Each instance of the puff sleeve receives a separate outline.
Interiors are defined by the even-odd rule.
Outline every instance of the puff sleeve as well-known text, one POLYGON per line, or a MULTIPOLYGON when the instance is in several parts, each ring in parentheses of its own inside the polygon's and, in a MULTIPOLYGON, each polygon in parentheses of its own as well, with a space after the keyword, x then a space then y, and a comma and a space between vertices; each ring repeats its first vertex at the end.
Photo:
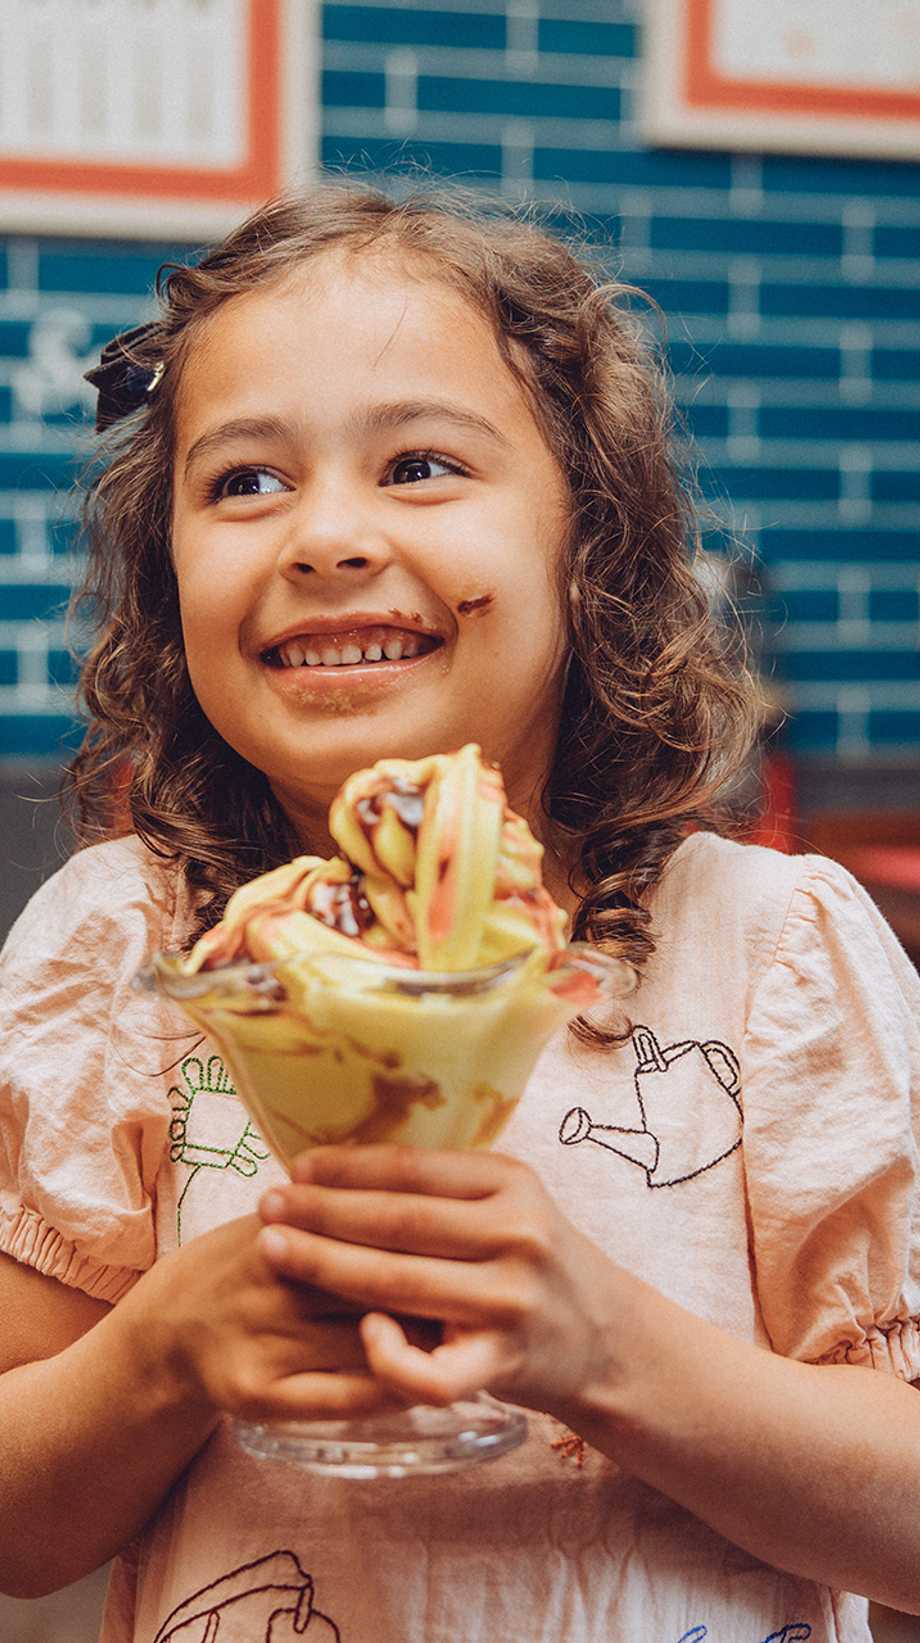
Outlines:
POLYGON ((885 1369, 911 1381, 920 1375, 920 980, 890 929, 864 891, 842 868, 824 858, 804 857, 772 960, 759 977, 749 1013, 745 1052, 745 1162, 756 1287, 763 1320, 775 1351, 815 1363, 851 1363, 885 1369))
POLYGON ((9 936, 0 964, 0 1249, 45 1273, 107 1301, 116 1302, 156 1258, 153 1200, 169 1117, 158 1079, 148 1075, 163 1053, 157 1037, 156 1006, 132 990, 132 979, 171 926, 171 910, 140 869, 138 841, 119 841, 80 852, 37 892, 9 936))

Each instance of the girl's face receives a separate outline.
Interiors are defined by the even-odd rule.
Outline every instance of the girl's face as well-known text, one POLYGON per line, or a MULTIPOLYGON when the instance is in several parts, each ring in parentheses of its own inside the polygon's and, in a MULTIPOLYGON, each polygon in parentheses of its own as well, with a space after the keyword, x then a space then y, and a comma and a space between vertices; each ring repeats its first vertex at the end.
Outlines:
POLYGON ((382 756, 416 758, 475 740, 504 770, 509 790, 526 812, 548 767, 556 735, 565 640, 556 586, 558 556, 567 525, 568 487, 486 322, 471 305, 436 280, 377 257, 358 261, 336 250, 314 260, 283 283, 227 302, 209 321, 185 369, 178 412, 173 541, 188 669, 202 709, 224 740, 266 775, 287 812, 306 831, 346 775, 382 756))

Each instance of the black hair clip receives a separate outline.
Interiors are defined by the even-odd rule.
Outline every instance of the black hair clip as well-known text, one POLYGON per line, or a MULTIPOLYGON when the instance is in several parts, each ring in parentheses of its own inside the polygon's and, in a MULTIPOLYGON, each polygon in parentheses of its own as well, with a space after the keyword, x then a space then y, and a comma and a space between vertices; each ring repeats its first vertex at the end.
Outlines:
POLYGON ((100 432, 143 406, 159 384, 164 368, 162 360, 151 365, 140 365, 130 356, 135 349, 157 330, 156 323, 150 322, 117 335, 102 348, 99 364, 85 374, 85 379, 98 389, 96 431, 100 432))

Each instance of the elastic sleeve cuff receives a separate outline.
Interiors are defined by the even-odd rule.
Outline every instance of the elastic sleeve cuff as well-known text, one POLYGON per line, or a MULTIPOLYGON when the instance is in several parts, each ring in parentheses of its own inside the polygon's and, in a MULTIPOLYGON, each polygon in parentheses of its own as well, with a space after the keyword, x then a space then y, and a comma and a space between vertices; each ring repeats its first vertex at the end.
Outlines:
POLYGON ((91 1296, 113 1304, 120 1300, 136 1283, 141 1274, 135 1269, 113 1267, 81 1254, 75 1245, 49 1224, 35 1211, 22 1206, 15 1215, 0 1214, 0 1250, 27 1265, 91 1296))
POLYGON ((872 1329, 857 1341, 842 1343, 815 1361, 820 1364, 848 1364, 880 1370, 908 1381, 920 1380, 920 1320, 913 1318, 872 1329))

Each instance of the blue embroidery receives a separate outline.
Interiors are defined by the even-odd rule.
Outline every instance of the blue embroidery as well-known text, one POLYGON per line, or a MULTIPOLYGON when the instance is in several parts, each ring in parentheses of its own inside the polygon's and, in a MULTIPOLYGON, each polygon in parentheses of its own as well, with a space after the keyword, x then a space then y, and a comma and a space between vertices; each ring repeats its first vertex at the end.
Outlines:
MULTIPOLYGON (((760 1643, 803 1643, 812 1636, 812 1627, 807 1622, 790 1622, 760 1641, 760 1643)), ((703 1623, 692 1627, 681 1636, 677 1643, 702 1643, 709 1635, 708 1627, 703 1623)))

